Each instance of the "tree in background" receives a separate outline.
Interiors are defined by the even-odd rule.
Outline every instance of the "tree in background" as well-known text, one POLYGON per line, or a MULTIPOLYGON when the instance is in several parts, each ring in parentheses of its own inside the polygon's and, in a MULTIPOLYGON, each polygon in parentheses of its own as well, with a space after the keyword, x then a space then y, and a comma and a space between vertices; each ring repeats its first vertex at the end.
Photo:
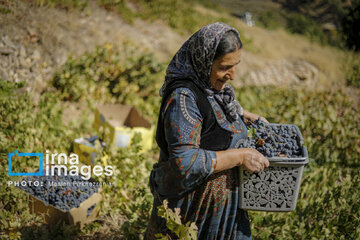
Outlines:
POLYGON ((360 49, 360 1, 357 1, 353 6, 344 17, 342 20, 342 29, 343 37, 347 45, 350 49, 353 49, 358 52, 360 49))

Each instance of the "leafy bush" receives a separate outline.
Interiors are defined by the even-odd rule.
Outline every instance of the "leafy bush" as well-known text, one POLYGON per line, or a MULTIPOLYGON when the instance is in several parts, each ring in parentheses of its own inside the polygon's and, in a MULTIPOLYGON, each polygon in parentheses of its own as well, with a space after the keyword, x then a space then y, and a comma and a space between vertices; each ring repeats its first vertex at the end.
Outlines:
MULTIPOLYGON (((158 215, 164 218, 166 221, 167 228, 173 233, 175 233, 178 238, 181 239, 193 240, 197 239, 198 230, 196 225, 192 222, 188 222, 184 224, 182 224, 180 213, 180 208, 175 208, 173 212, 173 210, 168 208, 168 201, 164 199, 163 205, 158 206, 158 215)), ((167 235, 165 236, 162 234, 157 234, 156 238, 157 237, 162 240, 166 240, 170 238, 171 237, 167 235)))
POLYGON ((356 51, 360 51, 360 27, 359 23, 360 19, 360 1, 359 1, 354 0, 352 6, 348 12, 343 18, 341 22, 343 37, 348 47, 348 48, 353 49, 356 51))
POLYGON ((287 18, 287 28, 290 32, 304 35, 308 37, 313 41, 317 41, 323 44, 327 43, 326 37, 320 26, 313 20, 312 19, 301 14, 291 13, 287 18))
POLYGON ((348 62, 347 62, 345 67, 346 71, 346 84, 351 87, 353 87, 360 88, 360 54, 355 54, 351 57, 350 57, 348 62))
POLYGON ((278 29, 280 26, 281 28, 281 22, 278 16, 272 11, 264 11, 260 13, 257 19, 260 24, 264 27, 271 30, 278 29))
MULTIPOLYGON (((21 93, 23 84, 0 81, 0 122, 1 126, 0 139, 0 146, 1 152, 12 152, 16 150, 23 152, 43 152, 48 149, 70 153, 72 140, 85 135, 92 130, 88 116, 66 124, 62 123, 64 104, 61 100, 86 101, 91 109, 96 102, 107 101, 119 102, 135 105, 143 114, 148 116, 155 122, 160 102, 158 92, 163 80, 158 76, 164 68, 150 54, 135 54, 134 48, 128 47, 120 52, 114 50, 109 44, 79 58, 70 58, 61 71, 56 73, 52 84, 57 87, 57 92, 44 92, 38 103, 34 102, 31 95, 27 93, 21 93), (98 72, 92 72, 94 68, 98 72)), ((105 149, 100 155, 108 154, 108 164, 115 166, 115 177, 99 179, 113 184, 103 188, 103 192, 107 200, 103 202, 101 216, 105 218, 111 218, 115 216, 123 216, 123 221, 119 229, 127 239, 139 239, 146 226, 152 202, 152 196, 147 185, 149 172, 152 167, 154 152, 140 153, 140 136, 136 136, 128 149, 105 149)), ((81 231, 75 227, 60 224, 50 231, 42 226, 42 218, 30 214, 27 207, 26 195, 18 189, 7 185, 7 181, 18 179, 14 177, 10 178, 4 170, 0 175, 0 182, 6 186, 0 193, 1 198, 0 207, 5 210, 0 214, 1 230, 0 236, 6 238, 41 238, 45 239, 64 236, 66 232, 67 237, 100 231, 101 227, 98 222, 94 222, 81 231)), ((19 161, 13 166, 14 170, 26 167, 31 169, 39 167, 28 161, 19 161)), ((1 155, 1 167, 7 170, 7 155, 1 155)))
POLYGON ((114 226, 119 228, 126 239, 140 239, 145 231, 151 210, 153 199, 148 186, 148 177, 154 161, 152 156, 153 152, 141 153, 140 137, 139 135, 133 139, 129 148, 123 149, 109 149, 105 150, 109 158, 108 164, 115 166, 115 173, 111 178, 107 178, 106 181, 112 183, 112 185, 108 185, 103 188, 103 190, 105 197, 109 201, 104 201, 101 211, 101 215, 110 217, 116 213, 120 214, 124 218, 122 226, 114 226))
POLYGON ((256 239, 356 239, 360 237, 359 220, 359 203, 356 199, 360 198, 360 178, 356 174, 360 163, 359 148, 360 144, 359 127, 359 119, 353 117, 360 110, 353 97, 348 96, 342 89, 321 91, 304 89, 294 89, 275 87, 261 87, 249 86, 237 90, 237 95, 242 106, 249 111, 257 113, 268 118, 269 122, 295 124, 299 126, 309 153, 310 163, 306 166, 295 211, 290 213, 272 213, 250 212, 253 234, 256 239))
POLYGON ((59 72, 55 74, 54 78, 52 82, 53 86, 61 92, 61 96, 63 100, 74 101, 86 100, 92 102, 116 102, 135 105, 147 116, 156 120, 157 107, 160 103, 160 98, 158 92, 163 82, 164 72, 164 65, 159 63, 152 54, 137 53, 136 48, 126 43, 120 50, 116 49, 110 44, 107 44, 103 47, 98 47, 95 51, 85 54, 79 58, 70 57, 59 72))
POLYGON ((298 125, 303 135, 305 143, 308 149, 310 158, 318 165, 322 165, 328 163, 336 163, 340 166, 359 166, 360 150, 360 120, 353 117, 360 111, 360 107, 351 96, 348 96, 342 89, 320 91, 305 89, 296 89, 269 87, 256 87, 250 86, 242 88, 237 91, 237 95, 240 103, 246 109, 264 116, 271 122, 280 123, 289 123, 298 125))
MULTIPOLYGON (((42 152, 47 149, 49 150, 68 151, 72 144, 64 144, 64 142, 70 142, 74 133, 67 131, 62 121, 62 116, 63 110, 57 93, 48 92, 42 95, 39 102, 35 103, 31 96, 27 93, 23 93, 17 92, 18 88, 23 86, 23 85, 0 80, 1 89, 0 98, 0 122, 1 126, 0 141, 0 152, 4 153, 11 152, 15 150, 21 150, 21 152, 42 152)), ((77 126, 73 125, 73 130, 78 131, 77 126)))
POLYGON ((360 194, 360 178, 355 171, 348 171, 334 167, 323 166, 309 169, 305 172, 301 186, 296 209, 290 213, 270 213, 250 212, 251 222, 254 237, 257 239, 359 239, 360 235, 360 210, 360 201, 358 201, 360 194))
MULTIPOLYGON (((3 153, 0 157, 0 163, 1 169, 7 169, 8 162, 7 153, 17 150, 21 152, 43 152, 46 150, 68 151, 70 149, 72 140, 76 134, 80 134, 86 131, 86 121, 66 127, 62 122, 62 109, 60 102, 59 94, 50 92, 43 94, 40 99, 39 103, 35 103, 31 96, 27 93, 21 93, 24 83, 14 83, 0 80, 0 152, 3 153)), ((6 239, 17 239, 21 237, 27 236, 29 228, 33 227, 39 231, 39 237, 41 234, 39 228, 42 224, 42 218, 29 213, 26 194, 12 186, 8 186, 8 181, 15 181, 19 179, 18 177, 9 177, 7 171, 0 171, 0 180, 2 187, 0 193, 0 237, 6 239)), ((25 158, 25 161, 16 161, 12 163, 12 171, 19 172, 25 168, 31 172, 39 167, 35 162, 30 159, 25 158)), ((65 226, 58 226, 64 230, 65 226)))

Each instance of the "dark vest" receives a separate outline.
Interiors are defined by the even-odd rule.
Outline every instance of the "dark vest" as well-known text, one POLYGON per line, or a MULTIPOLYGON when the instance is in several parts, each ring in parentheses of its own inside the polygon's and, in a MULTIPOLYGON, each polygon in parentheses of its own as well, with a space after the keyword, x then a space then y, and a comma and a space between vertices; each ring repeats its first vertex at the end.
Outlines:
POLYGON ((206 96, 206 93, 190 80, 179 80, 167 87, 165 92, 163 95, 161 107, 158 122, 156 135, 156 139, 157 143, 161 150, 162 154, 164 154, 167 160, 169 155, 168 150, 168 146, 165 137, 164 127, 163 110, 166 104, 167 99, 172 92, 177 88, 189 88, 194 94, 196 98, 196 102, 199 110, 203 118, 200 143, 200 148, 207 150, 211 150, 215 151, 224 150, 228 149, 231 143, 233 136, 233 132, 222 128, 219 124, 217 120, 214 112, 206 96))
POLYGON ((215 114, 206 96, 206 93, 190 80, 183 80, 175 82, 166 88, 162 101, 158 122, 156 136, 156 140, 160 148, 160 157, 158 163, 154 164, 153 169, 150 175, 150 187, 155 199, 159 200, 159 205, 164 198, 173 199, 179 199, 188 192, 193 190, 202 183, 198 183, 193 186, 192 189, 185 189, 179 181, 179 177, 173 170, 176 166, 170 167, 174 164, 172 161, 168 161, 169 158, 168 145, 166 141, 164 127, 164 108, 171 93, 178 88, 189 88, 194 94, 196 98, 196 103, 203 119, 201 133, 200 148, 207 150, 219 151, 228 149, 231 143, 233 136, 233 132, 222 128, 216 119, 215 114), (162 183, 159 185, 156 183, 162 183))

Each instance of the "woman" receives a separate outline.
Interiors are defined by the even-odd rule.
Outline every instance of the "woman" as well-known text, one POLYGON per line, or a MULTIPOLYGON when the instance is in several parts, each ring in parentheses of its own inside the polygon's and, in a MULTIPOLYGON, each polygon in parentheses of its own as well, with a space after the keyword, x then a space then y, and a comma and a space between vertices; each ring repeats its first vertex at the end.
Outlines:
POLYGON ((260 153, 254 149, 236 149, 242 139, 246 138, 247 132, 243 119, 254 121, 260 116, 244 111, 236 100, 233 88, 225 82, 234 79, 235 67, 240 61, 242 44, 237 30, 222 23, 214 23, 202 28, 186 41, 171 61, 166 72, 165 82, 160 92, 163 99, 159 117, 156 139, 160 148, 160 155, 159 162, 155 165, 150 177, 150 186, 155 199, 150 221, 145 238, 153 240, 156 233, 162 233, 174 236, 166 227, 166 223, 164 219, 157 216, 157 208, 165 198, 169 201, 169 208, 180 208, 183 222, 194 221, 198 228, 198 239, 251 239, 250 225, 247 212, 238 208, 239 197, 238 166, 243 166, 250 172, 260 171, 269 165, 268 160, 260 153))

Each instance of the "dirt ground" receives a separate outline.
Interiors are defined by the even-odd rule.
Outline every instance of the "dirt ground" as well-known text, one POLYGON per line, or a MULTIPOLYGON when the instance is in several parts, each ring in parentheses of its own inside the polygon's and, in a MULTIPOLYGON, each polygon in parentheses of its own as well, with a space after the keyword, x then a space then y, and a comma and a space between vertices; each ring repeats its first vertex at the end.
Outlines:
POLYGON ((29 84, 28 90, 38 92, 47 87, 47 81, 58 67, 65 63, 69 55, 78 56, 85 52, 94 50, 98 46, 108 43, 119 45, 124 41, 129 41, 147 51, 151 51, 162 61, 169 61, 169 57, 173 54, 185 39, 160 22, 149 23, 136 19, 132 26, 127 23, 118 15, 96 6, 94 2, 90 2, 89 10, 81 12, 76 10, 70 11, 54 8, 38 7, 28 2, 18 1, 8 2, 11 13, 0 15, 0 78, 5 80, 16 81, 26 80, 29 84))
MULTIPOLYGON (((180 35, 161 21, 149 22, 137 19, 132 25, 128 23, 116 13, 110 12, 96 5, 96 1, 89 1, 89 6, 83 11, 74 10, 68 11, 64 9, 35 6, 33 2, 14 0, 16 1, 4 1, 11 13, 0 14, 0 79, 15 81, 28 81, 27 90, 34 93, 40 93, 45 89, 49 87, 48 83, 54 73, 67 59, 69 55, 78 56, 85 52, 94 50, 96 46, 102 45, 106 43, 117 45, 124 41, 130 41, 141 49, 152 52, 162 61, 166 63, 170 61, 171 57, 188 37, 180 35)), ((275 58, 269 57, 249 51, 243 50, 241 66, 239 64, 237 77, 233 83, 237 86, 252 84, 257 85, 280 84, 316 84, 321 73, 318 67, 300 57, 290 55, 288 56, 282 55, 275 58)), ((251 34, 260 30, 244 29, 251 34)))

